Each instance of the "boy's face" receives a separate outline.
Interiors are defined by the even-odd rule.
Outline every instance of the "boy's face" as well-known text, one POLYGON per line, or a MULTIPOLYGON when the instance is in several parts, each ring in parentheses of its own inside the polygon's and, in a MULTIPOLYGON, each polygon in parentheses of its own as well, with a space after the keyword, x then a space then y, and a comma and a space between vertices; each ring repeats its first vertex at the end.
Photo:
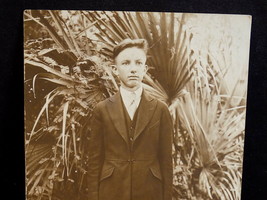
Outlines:
POLYGON ((134 91, 140 87, 142 82, 143 78, 147 71, 146 60, 146 56, 145 51, 141 49, 136 47, 130 47, 132 48, 127 48, 120 52, 116 58, 115 59, 115 66, 114 73, 119 76, 122 86, 127 89, 131 91, 134 91))

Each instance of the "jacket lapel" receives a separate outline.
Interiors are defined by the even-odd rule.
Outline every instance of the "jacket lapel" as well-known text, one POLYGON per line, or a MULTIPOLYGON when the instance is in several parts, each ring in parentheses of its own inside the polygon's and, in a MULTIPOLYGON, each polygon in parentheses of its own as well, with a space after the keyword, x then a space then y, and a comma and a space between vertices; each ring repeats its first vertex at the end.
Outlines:
POLYGON ((148 95, 144 90, 142 96, 142 98, 139 107, 136 125, 136 131, 134 135, 134 141, 138 137, 147 125, 148 123, 151 119, 154 113, 157 103, 157 101, 156 101, 149 96, 148 95))
MULTIPOLYGON (((122 100, 120 96, 120 91, 113 96, 109 99, 109 104, 107 105, 107 109, 110 117, 116 129, 128 145, 129 145, 128 137, 128 133, 126 125, 124 119, 125 118, 123 110, 123 104, 122 100)), ((142 96, 142 98, 139 105, 136 125, 134 137, 134 141, 140 135, 151 119, 155 110, 157 103, 157 101, 156 101, 149 96, 145 91, 143 91, 142 96)))
POLYGON ((127 144, 129 144, 127 130, 124 118, 125 118, 123 110, 122 100, 120 96, 120 92, 117 93, 109 99, 109 104, 107 105, 107 109, 110 117, 115 127, 119 134, 120 134, 127 144))

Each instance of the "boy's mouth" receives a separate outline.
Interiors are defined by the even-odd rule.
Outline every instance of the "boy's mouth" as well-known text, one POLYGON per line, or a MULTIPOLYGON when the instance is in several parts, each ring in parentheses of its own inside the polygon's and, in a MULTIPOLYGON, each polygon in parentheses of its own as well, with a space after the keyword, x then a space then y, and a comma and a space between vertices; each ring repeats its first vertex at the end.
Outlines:
POLYGON ((135 79, 133 80, 140 78, 137 76, 128 76, 129 79, 135 79))

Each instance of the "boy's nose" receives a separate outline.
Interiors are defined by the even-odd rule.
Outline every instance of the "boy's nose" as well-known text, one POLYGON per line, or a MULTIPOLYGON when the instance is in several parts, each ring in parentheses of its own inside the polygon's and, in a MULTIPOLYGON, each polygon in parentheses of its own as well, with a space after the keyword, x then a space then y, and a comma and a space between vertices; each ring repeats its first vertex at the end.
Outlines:
POLYGON ((137 70, 132 68, 130 71, 132 72, 130 73, 136 73, 137 71, 137 70))
POLYGON ((137 65, 135 64, 131 64, 130 72, 131 71, 132 72, 136 72, 137 70, 137 65))

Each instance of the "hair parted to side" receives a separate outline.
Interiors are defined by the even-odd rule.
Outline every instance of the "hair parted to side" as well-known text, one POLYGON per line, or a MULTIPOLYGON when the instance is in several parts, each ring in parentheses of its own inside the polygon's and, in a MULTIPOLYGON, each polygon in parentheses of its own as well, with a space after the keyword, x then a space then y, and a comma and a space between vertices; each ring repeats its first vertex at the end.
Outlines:
POLYGON ((127 48, 136 47, 141 49, 144 50, 145 54, 147 54, 148 46, 148 44, 146 40, 144 39, 132 39, 128 38, 126 39, 125 39, 115 46, 113 50, 113 59, 115 59, 121 51, 122 51, 127 48))

